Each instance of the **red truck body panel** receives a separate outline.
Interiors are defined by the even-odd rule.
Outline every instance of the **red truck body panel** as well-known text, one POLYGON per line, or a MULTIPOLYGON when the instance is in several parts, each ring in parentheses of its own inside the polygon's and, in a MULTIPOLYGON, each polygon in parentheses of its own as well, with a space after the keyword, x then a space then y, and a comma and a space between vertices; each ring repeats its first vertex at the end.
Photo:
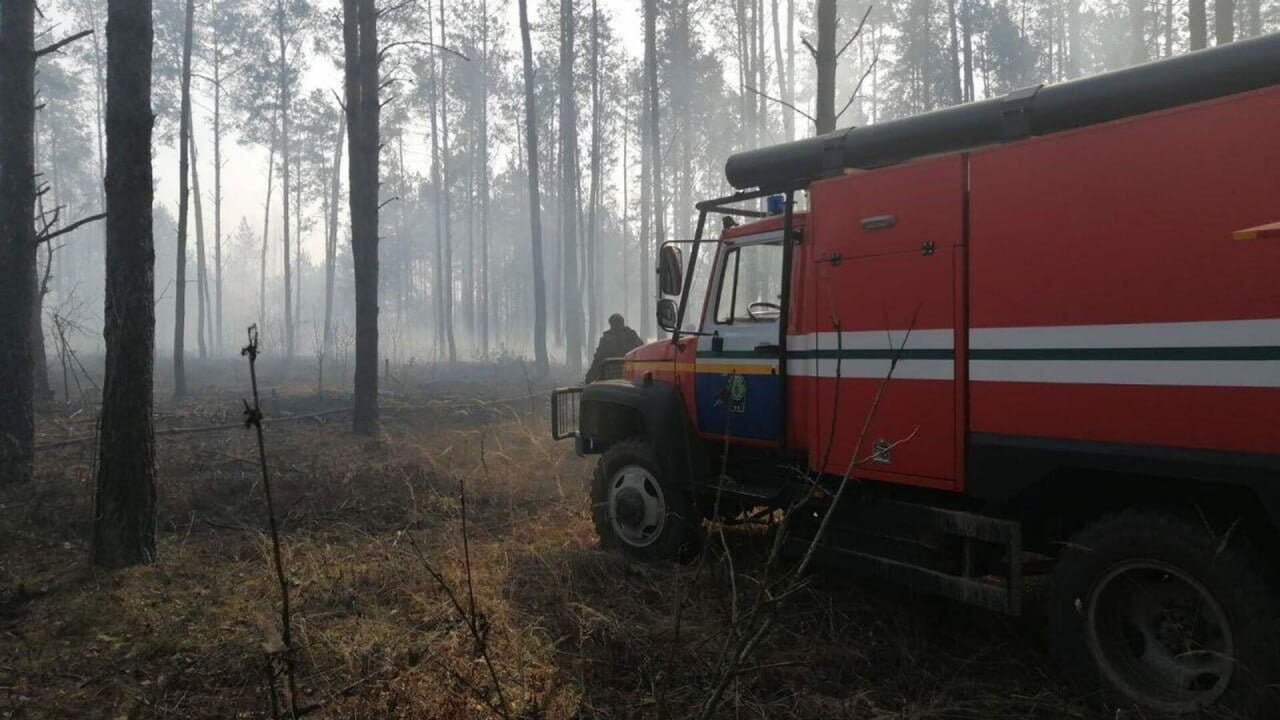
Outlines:
MULTIPOLYGON (((787 329, 785 425, 787 450, 807 457, 810 470, 840 475, 857 459, 862 478, 959 492, 975 477, 975 449, 993 438, 1023 441, 1068 441, 1280 456, 1280 246, 1268 226, 1280 219, 1280 89, 1275 87, 1056 134, 846 174, 809 185, 809 211, 794 218, 804 237, 794 249, 787 329)), ((696 384, 706 339, 687 337, 645 345, 628 356, 626 375, 677 384, 690 417, 698 418, 696 384)), ((724 240, 780 230, 781 216, 726 230, 724 240)), ((698 428, 703 438, 723 438, 714 429, 698 428)))
POLYGON ((1280 361, 1273 352, 1280 344, 1280 242, 1232 239, 1234 231, 1280 219, 1280 89, 1273 88, 973 153, 970 158, 970 319, 975 350, 970 400, 973 432, 1265 453, 1280 453, 1280 361))

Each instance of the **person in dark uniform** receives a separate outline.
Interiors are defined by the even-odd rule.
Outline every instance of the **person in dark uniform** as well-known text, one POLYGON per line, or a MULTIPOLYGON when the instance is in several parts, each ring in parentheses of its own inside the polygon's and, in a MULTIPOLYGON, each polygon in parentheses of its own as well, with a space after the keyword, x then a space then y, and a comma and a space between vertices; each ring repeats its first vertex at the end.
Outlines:
POLYGON ((644 343, 635 331, 626 325, 622 315, 615 313, 608 318, 609 328, 602 335, 597 346, 592 363, 585 378, 588 383, 604 379, 605 365, 606 360, 621 357, 644 343))

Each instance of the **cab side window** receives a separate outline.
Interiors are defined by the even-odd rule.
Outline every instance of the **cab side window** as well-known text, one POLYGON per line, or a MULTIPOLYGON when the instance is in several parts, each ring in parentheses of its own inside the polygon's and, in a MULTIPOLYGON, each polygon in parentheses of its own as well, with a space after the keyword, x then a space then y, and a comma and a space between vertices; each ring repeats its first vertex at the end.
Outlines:
POLYGON ((719 289, 716 313, 716 322, 722 324, 731 324, 734 316, 734 294, 737 282, 738 268, 740 257, 740 248, 734 248, 726 253, 719 289))
POLYGON ((716 322, 720 324, 732 324, 736 322, 771 322, 776 320, 780 313, 780 293, 782 262, 782 245, 775 243, 762 243, 732 248, 726 252, 722 266, 716 304, 716 322))

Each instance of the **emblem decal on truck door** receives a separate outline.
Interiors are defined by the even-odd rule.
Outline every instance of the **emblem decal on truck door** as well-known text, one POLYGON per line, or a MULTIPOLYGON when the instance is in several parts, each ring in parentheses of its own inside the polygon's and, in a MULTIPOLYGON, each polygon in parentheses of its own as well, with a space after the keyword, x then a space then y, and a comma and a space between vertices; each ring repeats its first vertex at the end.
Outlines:
POLYGON ((729 410, 732 412, 741 413, 745 412, 745 402, 747 394, 747 385, 745 377, 742 374, 730 374, 727 381, 727 385, 729 401, 729 410))

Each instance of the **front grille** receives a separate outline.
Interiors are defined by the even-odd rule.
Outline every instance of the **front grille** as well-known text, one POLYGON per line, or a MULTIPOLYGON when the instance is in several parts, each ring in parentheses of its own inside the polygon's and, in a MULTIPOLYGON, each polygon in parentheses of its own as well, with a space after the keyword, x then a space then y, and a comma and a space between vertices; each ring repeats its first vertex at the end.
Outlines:
POLYGON ((602 370, 602 379, 606 380, 617 379, 622 379, 624 376, 625 357, 617 357, 615 358, 608 358, 604 360, 602 370))
POLYGON ((578 387, 556 389, 552 394, 551 413, 551 420, 552 436, 555 441, 576 436, 579 431, 579 411, 582 388, 578 387))

